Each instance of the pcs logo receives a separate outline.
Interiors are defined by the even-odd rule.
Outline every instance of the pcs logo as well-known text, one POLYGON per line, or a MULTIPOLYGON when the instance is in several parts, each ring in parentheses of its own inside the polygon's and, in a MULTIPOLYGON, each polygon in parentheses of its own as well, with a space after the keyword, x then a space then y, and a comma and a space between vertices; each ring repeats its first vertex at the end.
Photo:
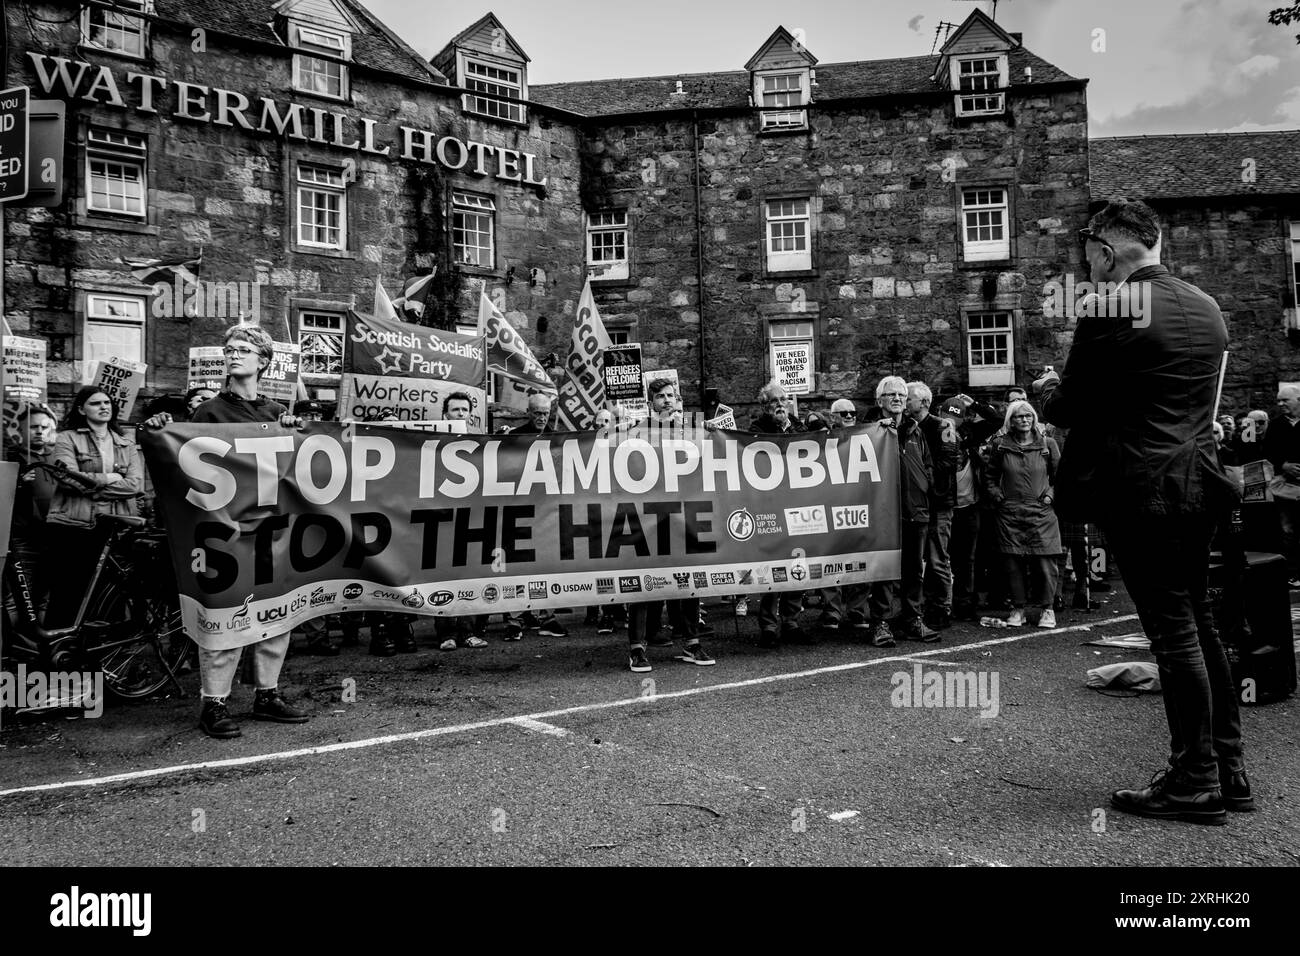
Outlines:
POLYGON ((364 592, 364 587, 359 583, 354 582, 345 586, 342 592, 342 596, 345 601, 351 601, 360 598, 364 592))

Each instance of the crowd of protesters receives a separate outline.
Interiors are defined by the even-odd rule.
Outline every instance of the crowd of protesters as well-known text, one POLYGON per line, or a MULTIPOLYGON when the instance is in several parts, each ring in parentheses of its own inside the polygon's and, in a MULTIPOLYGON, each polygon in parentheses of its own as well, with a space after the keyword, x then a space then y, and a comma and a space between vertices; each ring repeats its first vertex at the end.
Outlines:
MULTIPOLYGON (((825 430, 835 433, 863 425, 896 432, 900 452, 901 574, 897 580, 808 591, 769 591, 758 597, 758 646, 814 643, 825 633, 849 632, 878 647, 893 647, 899 639, 933 643, 956 621, 981 620, 993 626, 1056 628, 1064 579, 1073 581, 1073 610, 1096 610, 1091 594, 1109 588, 1103 542, 1094 527, 1057 521, 1052 488, 1066 433, 1042 422, 1023 389, 1012 388, 996 403, 958 394, 936 401, 927 384, 889 375, 876 384, 874 406, 844 398, 800 416, 792 399, 775 383, 763 388, 750 432, 774 435, 825 430)), ((27 477, 17 494, 12 547, 28 559, 36 600, 55 590, 44 620, 51 627, 79 603, 73 591, 89 577, 78 558, 95 552, 78 544, 98 514, 136 514, 144 478, 138 450, 118 424, 117 407, 107 394, 89 386, 76 394, 61 432, 49 407, 29 404, 21 414, 8 456, 22 465, 55 460, 94 479, 92 490, 55 483, 43 471, 27 477), (60 557, 60 573, 52 580, 38 570, 52 543, 60 557)), ((164 428, 178 418, 200 423, 273 422, 289 429, 323 414, 318 402, 299 402, 295 413, 258 393, 258 378, 271 356, 271 338, 258 327, 238 326, 228 331, 224 345, 228 376, 225 389, 194 388, 169 411, 151 409, 144 427, 164 428)), ((696 598, 591 607, 584 622, 603 635, 626 629, 630 671, 649 672, 651 648, 671 648, 676 659, 707 667, 715 662, 701 642, 713 632, 696 598)), ((1300 490, 1300 388, 1283 386, 1274 419, 1259 410, 1215 423, 1221 458, 1229 466, 1265 458, 1300 490)), ((370 629, 369 653, 382 657, 418 651, 412 614, 364 612, 309 621, 294 632, 304 653, 334 655, 361 642, 360 629, 370 629)), ((232 737, 241 732, 226 706, 243 648, 199 649, 202 730, 214 737, 232 737)), ((278 693, 279 675, 292 640, 288 633, 253 644, 249 652, 255 718, 296 724, 308 718, 278 693)), ((487 646, 489 615, 438 618, 436 645, 447 651, 487 646)), ((659 378, 648 385, 649 417, 661 427, 682 427, 681 401, 674 381, 659 378)), ((568 634, 554 612, 505 614, 501 639, 518 641, 530 630, 556 638, 568 634)), ((1300 494, 1279 502, 1294 584, 1300 584, 1300 494)), ((516 434, 542 434, 555 429, 551 397, 534 394, 516 434)), ((469 394, 453 393, 442 402, 441 418, 468 419, 473 407, 469 394)), ((620 428, 621 408, 600 412, 597 429, 620 428)), ((748 600, 739 595, 730 610, 746 615, 748 600)))

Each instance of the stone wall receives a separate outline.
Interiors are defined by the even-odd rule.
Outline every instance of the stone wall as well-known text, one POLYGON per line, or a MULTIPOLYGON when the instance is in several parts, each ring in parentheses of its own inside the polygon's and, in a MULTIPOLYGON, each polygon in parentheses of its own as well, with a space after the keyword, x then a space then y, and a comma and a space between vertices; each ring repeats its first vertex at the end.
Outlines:
POLYGON ((1284 326, 1284 312, 1294 306, 1288 224, 1300 218, 1300 204, 1251 199, 1246 201, 1152 201, 1162 221, 1164 235, 1162 259, 1174 274, 1194 284, 1216 299, 1228 323, 1231 353, 1226 375, 1222 405, 1225 412, 1239 414, 1254 408, 1272 408, 1276 403, 1276 388, 1279 381, 1300 381, 1300 340, 1289 339, 1284 326))
MULTIPOLYGON (((44 95, 27 51, 90 63, 74 99, 58 88, 50 97, 68 100, 65 201, 59 208, 6 208, 5 305, 13 332, 49 339, 51 400, 63 401, 76 389, 83 346, 86 292, 150 295, 119 258, 202 258, 201 280, 260 284, 260 321, 279 338, 296 331, 296 305, 371 308, 377 274, 392 297, 419 267, 438 266, 430 323, 446 326, 476 319, 479 278, 527 339, 535 342, 540 319, 564 327, 581 288, 584 246, 579 203, 578 133, 534 109, 526 126, 482 122, 462 115, 458 97, 430 86, 353 67, 351 103, 344 104, 291 91, 289 55, 210 37, 204 53, 192 50, 190 33, 159 24, 152 30, 151 59, 145 63, 77 47, 78 28, 11 13, 10 81, 29 84, 36 99, 44 95), (150 114, 138 109, 137 83, 129 87, 124 77, 131 70, 197 84, 345 114, 345 142, 358 134, 362 117, 376 120, 376 142, 392 149, 383 156, 174 117, 169 107, 150 114), (84 214, 84 138, 87 125, 137 132, 149 139, 148 223, 125 223, 84 214), (345 254, 294 250, 295 204, 292 174, 296 159, 355 163, 355 181, 348 189, 349 237, 345 254), (402 125, 535 154, 544 189, 474 174, 402 157, 402 125), (451 189, 461 186, 494 196, 497 212, 497 269, 451 268, 451 189), (85 100, 86 89, 99 66, 110 68, 126 107, 85 100), (507 268, 514 265, 514 281, 506 285, 507 268), (534 267, 540 281, 528 283, 534 267)), ((144 351, 150 373, 138 407, 155 394, 184 391, 189 347, 214 343, 236 316, 221 314, 190 319, 149 316, 144 351)), ((66 20, 66 8, 38 5, 32 9, 48 20, 66 20)), ((538 348, 556 349, 558 334, 538 348)))
POLYGON ((753 113, 698 119, 704 273, 703 305, 697 283, 693 133, 690 114, 606 126, 589 137, 584 198, 589 210, 627 204, 632 225, 631 282, 602 288, 598 298, 607 320, 635 319, 649 366, 678 367, 687 404, 698 401, 700 322, 706 333, 706 385, 719 388, 723 401, 748 411, 769 374, 765 323, 775 318, 813 318, 817 350, 817 392, 807 404, 815 408, 843 395, 873 405, 875 383, 885 373, 923 378, 940 394, 968 391, 962 309, 1023 309, 1016 337, 1017 379, 1026 383, 1043 364, 1059 364, 1069 344, 1066 319, 1043 319, 1041 289, 1081 262, 1074 233, 1088 217, 1086 107, 1081 88, 1015 91, 1010 98, 1011 118, 955 124, 950 97, 937 97, 869 106, 815 106, 807 135, 759 136, 753 113), (964 265, 960 262, 957 198, 960 185, 1005 182, 1013 193, 1013 259, 1002 264, 964 265), (813 198, 814 271, 792 277, 765 274, 762 254, 764 197, 801 191, 813 198), (993 299, 985 300, 985 276, 994 276, 993 299))

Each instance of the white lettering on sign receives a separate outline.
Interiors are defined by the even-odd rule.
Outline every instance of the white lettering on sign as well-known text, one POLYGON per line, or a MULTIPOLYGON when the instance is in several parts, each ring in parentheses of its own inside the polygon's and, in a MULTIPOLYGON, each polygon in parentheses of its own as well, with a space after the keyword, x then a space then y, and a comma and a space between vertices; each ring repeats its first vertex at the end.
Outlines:
MULTIPOLYGON (((378 145, 377 120, 261 97, 254 101, 237 92, 164 77, 127 72, 124 86, 132 91, 138 83, 137 113, 158 113, 161 93, 169 88, 173 99, 170 112, 176 119, 227 126, 237 125, 248 131, 295 140, 315 142, 336 149, 389 157, 393 145, 378 145), (260 118, 256 126, 251 123, 251 115, 260 118), (214 103, 215 117, 208 107, 214 103)), ((410 126, 397 126, 390 135, 400 140, 399 159, 443 166, 454 171, 466 168, 475 175, 544 188, 548 179, 538 175, 536 154, 438 134, 410 126)), ((88 63, 29 51, 27 55, 38 86, 45 94, 121 108, 129 107, 109 66, 94 67, 88 63)))

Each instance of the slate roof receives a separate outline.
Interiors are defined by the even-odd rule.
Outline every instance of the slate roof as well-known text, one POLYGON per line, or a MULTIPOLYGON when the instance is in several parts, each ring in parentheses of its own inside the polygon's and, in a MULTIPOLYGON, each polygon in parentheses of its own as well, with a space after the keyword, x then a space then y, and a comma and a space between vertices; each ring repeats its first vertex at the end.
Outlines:
MULTIPOLYGON (((749 108, 750 74, 743 70, 734 71, 534 85, 529 87, 530 100, 591 117, 628 113, 701 108, 749 108), (679 79, 683 86, 683 95, 674 94, 679 79)), ((816 68, 817 85, 814 89, 814 103, 856 97, 932 92, 942 89, 931 77, 938 61, 937 55, 879 60, 820 64, 816 68)), ((1032 66, 1032 82, 1037 83, 1077 80, 1022 47, 1009 51, 1008 66, 1013 85, 1023 85, 1024 67, 1032 66)))
MULTIPOLYGON (((155 0, 156 15, 162 19, 199 26, 238 38, 284 45, 270 25, 277 13, 272 8, 272 0, 155 0)), ((365 28, 364 32, 353 35, 352 60, 361 66, 423 82, 445 82, 445 78, 412 48, 355 0, 339 0, 365 28)))
POLYGON ((1121 196, 1144 199, 1300 193, 1300 130, 1274 132, 1191 134, 1102 138, 1090 139, 1090 174, 1092 195, 1098 200, 1121 196), (1243 182, 1244 159, 1254 159, 1255 182, 1243 182))

